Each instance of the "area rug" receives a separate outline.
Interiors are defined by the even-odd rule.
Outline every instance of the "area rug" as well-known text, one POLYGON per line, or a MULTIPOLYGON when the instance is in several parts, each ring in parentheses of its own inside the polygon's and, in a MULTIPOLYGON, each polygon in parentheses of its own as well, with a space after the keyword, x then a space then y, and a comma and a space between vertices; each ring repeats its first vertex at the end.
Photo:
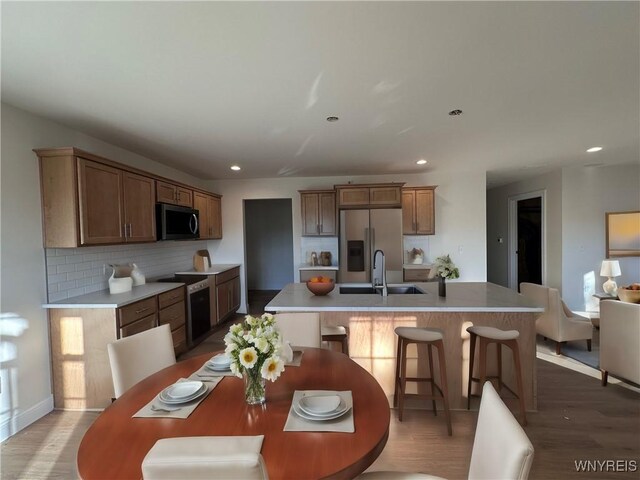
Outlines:
MULTIPOLYGON (((594 328, 592 342, 592 349, 589 353, 585 340, 568 342, 562 345, 561 352, 565 356, 596 369, 599 369, 599 330, 594 328)), ((549 340, 544 340, 539 335, 537 338, 537 349, 542 352, 555 355, 556 342, 549 340)))

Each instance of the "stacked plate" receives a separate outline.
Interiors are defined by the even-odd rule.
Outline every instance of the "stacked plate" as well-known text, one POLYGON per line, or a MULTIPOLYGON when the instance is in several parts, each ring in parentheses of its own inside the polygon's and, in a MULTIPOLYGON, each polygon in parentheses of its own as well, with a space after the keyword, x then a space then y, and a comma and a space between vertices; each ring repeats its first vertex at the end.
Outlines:
POLYGON ((346 403, 339 395, 308 395, 300 398, 299 401, 293 404, 293 409, 297 415, 307 420, 316 421, 323 421, 332 420, 340 417, 349 411, 350 407, 346 403))
POLYGON ((207 387, 202 381, 184 381, 173 384, 159 393, 159 400, 166 404, 183 404, 199 398, 207 392, 207 387))
POLYGON ((205 368, 208 370, 218 372, 226 372, 230 371, 230 367, 231 359, 230 357, 223 353, 224 354, 219 354, 210 359, 205 365, 205 368))

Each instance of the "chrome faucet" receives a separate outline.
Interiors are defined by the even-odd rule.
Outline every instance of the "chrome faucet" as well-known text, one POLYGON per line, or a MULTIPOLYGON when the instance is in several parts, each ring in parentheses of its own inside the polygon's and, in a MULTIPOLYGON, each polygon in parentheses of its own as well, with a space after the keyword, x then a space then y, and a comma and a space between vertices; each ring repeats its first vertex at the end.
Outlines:
POLYGON ((386 277, 385 256, 383 250, 376 250, 373 257, 372 280, 372 284, 374 288, 382 287, 382 296, 384 297, 388 296, 388 293, 386 277), (378 256, 381 256, 381 261, 382 262, 378 263, 378 256), (376 273, 377 269, 381 272, 379 276, 376 273))

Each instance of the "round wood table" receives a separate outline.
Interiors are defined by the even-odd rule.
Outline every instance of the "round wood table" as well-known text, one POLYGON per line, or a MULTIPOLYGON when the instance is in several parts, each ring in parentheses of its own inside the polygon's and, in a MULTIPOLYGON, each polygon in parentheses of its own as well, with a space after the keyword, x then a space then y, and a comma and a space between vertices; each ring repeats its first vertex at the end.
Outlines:
POLYGON ((353 478, 365 470, 379 456, 385 445, 389 434, 390 409, 383 390, 371 375, 345 355, 327 350, 306 348, 299 367, 288 366, 277 381, 267 383, 265 404, 261 406, 248 406, 244 400, 244 380, 234 377, 225 377, 187 419, 151 418, 131 418, 135 413, 150 401, 163 389, 182 377, 186 378, 212 357, 212 353, 201 355, 166 368, 138 383, 107 408, 94 422, 83 437, 78 453, 78 468, 81 479, 142 479, 141 465, 144 457, 158 439, 172 437, 201 436, 264 435, 262 451, 270 479, 353 478), (315 390, 352 390, 355 433, 313 432, 283 432, 295 390, 315 390))

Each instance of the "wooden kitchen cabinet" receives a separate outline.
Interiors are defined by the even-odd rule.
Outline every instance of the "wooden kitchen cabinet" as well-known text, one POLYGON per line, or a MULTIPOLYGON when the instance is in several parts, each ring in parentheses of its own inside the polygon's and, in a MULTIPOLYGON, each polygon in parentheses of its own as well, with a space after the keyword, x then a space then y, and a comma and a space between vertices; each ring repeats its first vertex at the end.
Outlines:
POLYGON ((44 247, 75 247, 85 245, 108 244, 155 241, 155 183, 152 178, 120 169, 114 166, 71 154, 67 155, 40 156, 40 162, 44 233, 44 247))
POLYGON ((320 191, 300 191, 301 199, 302 233, 303 236, 337 236, 336 206, 335 197, 335 191, 331 190, 324 190, 320 191))
POLYGON ((217 317, 217 322, 221 323, 238 309, 240 305, 240 287, 239 268, 237 267, 216 275, 216 295, 217 317))
POLYGON ((175 354, 179 355, 187 350, 186 329, 186 288, 183 286, 158 295, 159 317, 159 325, 169 324, 171 329, 175 354))
MULTIPOLYGON (((34 149, 39 159, 41 187, 44 242, 45 248, 72 248, 82 246, 156 241, 155 214, 156 201, 192 207, 194 203, 194 190, 189 187, 81 150, 73 147, 34 149)), ((200 191, 199 195, 204 199, 204 229, 201 228, 202 238, 222 239, 221 208, 221 196, 200 191)))
POLYGON ((156 181, 156 202, 165 203, 189 207, 193 207, 193 191, 184 187, 161 181, 156 181))
POLYGON ((431 235, 435 234, 435 186, 426 187, 404 188, 402 192, 403 228, 403 234, 408 235, 431 235))
POLYGON ((221 197, 215 196, 196 191, 194 191, 193 207, 199 211, 199 225, 200 239, 222 239, 221 205, 221 197))
POLYGON ((393 183, 393 184, 335 185, 338 199, 338 208, 342 209, 351 208, 391 208, 400 207, 402 203, 402 187, 403 183, 393 183))

